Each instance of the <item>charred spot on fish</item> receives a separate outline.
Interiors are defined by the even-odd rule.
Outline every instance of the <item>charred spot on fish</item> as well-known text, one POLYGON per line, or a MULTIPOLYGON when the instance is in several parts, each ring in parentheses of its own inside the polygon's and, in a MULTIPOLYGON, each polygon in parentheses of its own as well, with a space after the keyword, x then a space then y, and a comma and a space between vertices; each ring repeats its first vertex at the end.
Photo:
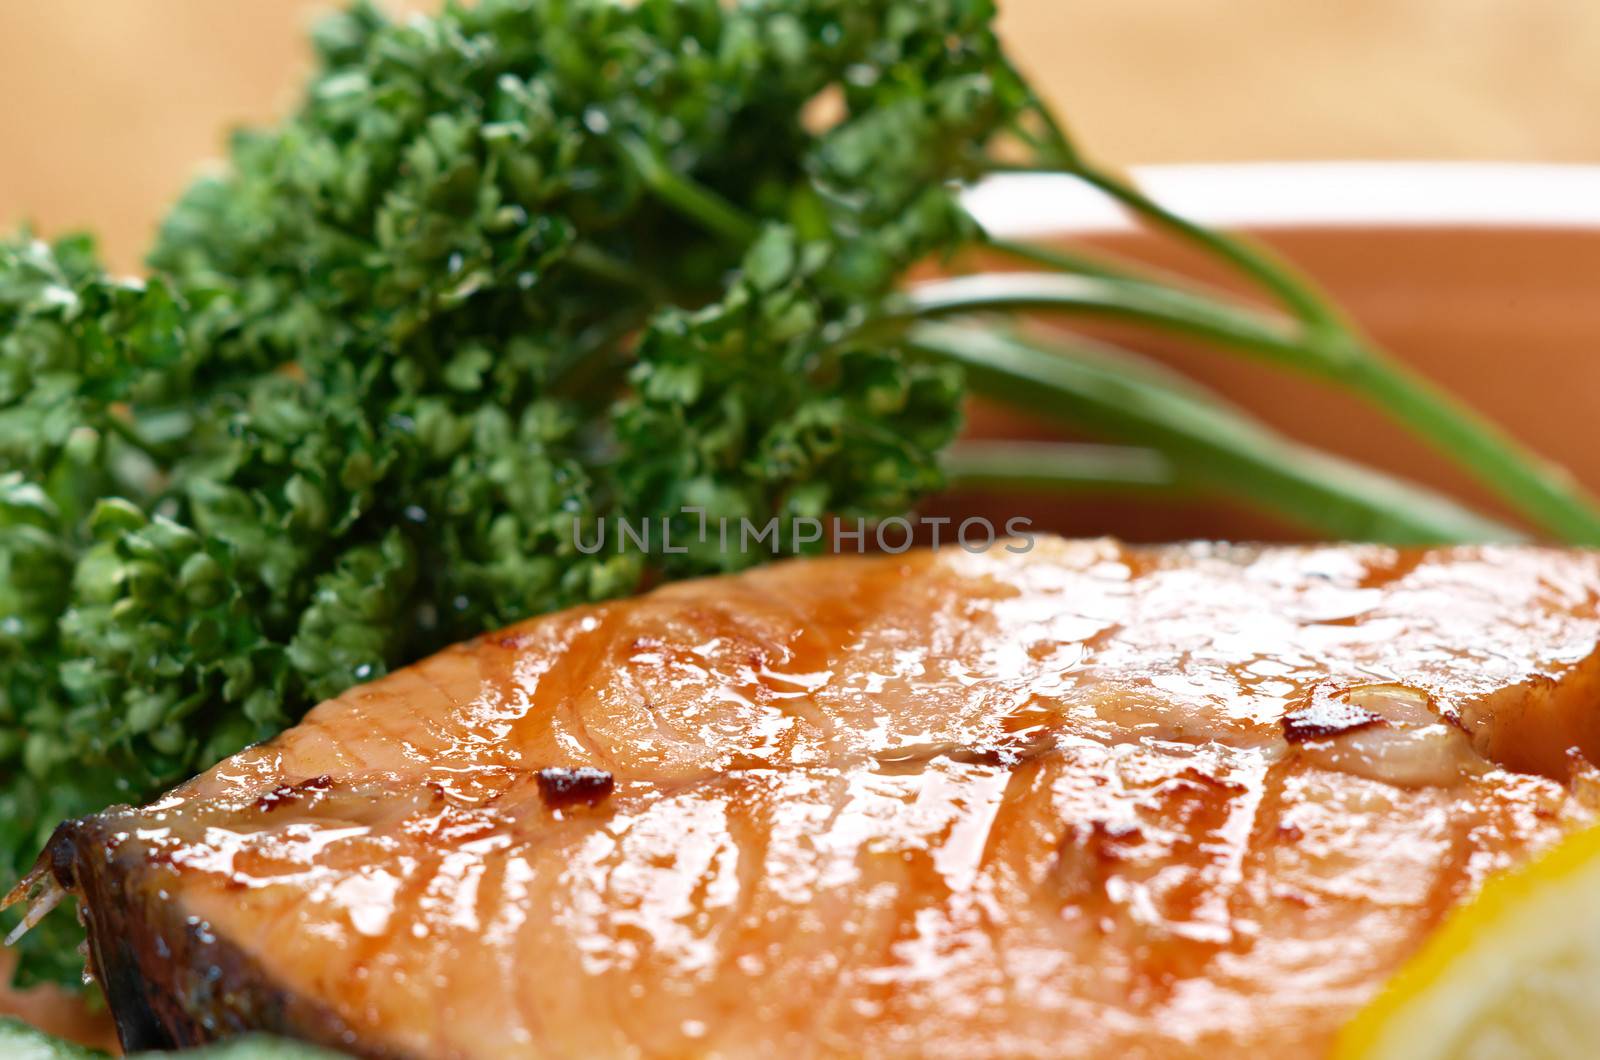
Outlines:
POLYGON ((538 789, 544 802, 550 809, 561 809, 575 805, 596 805, 611 794, 615 786, 614 776, 606 771, 590 767, 571 768, 551 767, 540 770, 537 775, 538 789))
POLYGON ((1122 863, 1127 862, 1146 839, 1143 831, 1136 822, 1094 819, 1071 823, 1057 843, 1051 874, 1060 896, 1069 901, 1101 901, 1106 899, 1108 882, 1122 863))
POLYGON ((1325 739, 1385 723, 1382 716, 1351 703, 1326 685, 1318 685, 1313 690, 1307 702, 1284 716, 1282 722, 1285 739, 1293 745, 1315 740, 1325 739))
POLYGON ((48 860, 49 870, 61 888, 71 891, 77 888, 75 868, 77 853, 76 821, 69 821, 58 826, 48 842, 44 855, 48 860))
POLYGON ((1096 819, 1085 822, 1076 822, 1068 828, 1057 843, 1056 856, 1058 870, 1068 861, 1086 859, 1097 866, 1106 866, 1125 861, 1146 839, 1143 829, 1136 822, 1096 819))
POLYGON ((1144 842, 1143 830, 1136 824, 1125 822, 1116 822, 1096 820, 1092 822, 1091 833, 1097 856, 1104 860, 1122 860, 1126 855, 1126 851, 1144 842))
POLYGON ((270 812, 284 805, 295 801, 304 795, 325 791, 332 787, 333 781, 331 776, 326 774, 291 784, 281 785, 258 798, 255 803, 256 808, 264 812, 270 812))
POLYGON ((1187 766, 1172 777, 1156 786, 1156 792, 1184 796, 1199 793, 1229 797, 1242 796, 1248 793, 1249 786, 1214 774, 1193 766, 1187 766))

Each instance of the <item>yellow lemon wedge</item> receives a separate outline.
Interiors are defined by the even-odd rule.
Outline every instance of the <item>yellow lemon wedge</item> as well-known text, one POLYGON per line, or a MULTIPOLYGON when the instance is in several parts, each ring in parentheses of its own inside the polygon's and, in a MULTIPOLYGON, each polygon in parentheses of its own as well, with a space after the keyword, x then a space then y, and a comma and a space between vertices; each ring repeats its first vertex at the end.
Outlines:
POLYGON ((1531 1060, 1600 1056, 1600 828, 1590 828, 1572 835, 1528 865, 1489 879, 1476 897, 1453 913, 1417 954, 1343 1030, 1332 1053, 1336 1060, 1531 1060))

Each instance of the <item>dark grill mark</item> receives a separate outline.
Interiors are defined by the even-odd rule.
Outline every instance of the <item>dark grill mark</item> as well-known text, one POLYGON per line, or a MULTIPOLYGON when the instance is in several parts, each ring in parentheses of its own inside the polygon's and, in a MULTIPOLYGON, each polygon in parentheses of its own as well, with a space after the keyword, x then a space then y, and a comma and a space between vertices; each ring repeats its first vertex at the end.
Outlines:
POLYGON ((1384 719, 1379 715, 1352 704, 1326 685, 1318 685, 1312 692, 1308 702, 1284 716, 1282 723, 1285 737, 1292 745, 1332 737, 1384 723, 1384 719))
POLYGON ((593 806, 611 794, 615 785, 614 776, 608 772, 590 767, 573 768, 552 767, 539 770, 537 779, 540 795, 550 809, 559 809, 578 804, 593 806))
POLYGON ((77 887, 75 864, 77 854, 76 843, 76 822, 66 822, 57 828, 46 848, 46 855, 49 859, 51 873, 61 888, 73 892, 77 887))
POLYGON ((281 785, 258 798, 255 804, 257 808, 267 813, 295 800, 302 794, 324 791, 332 786, 332 778, 328 775, 322 775, 292 784, 281 785))

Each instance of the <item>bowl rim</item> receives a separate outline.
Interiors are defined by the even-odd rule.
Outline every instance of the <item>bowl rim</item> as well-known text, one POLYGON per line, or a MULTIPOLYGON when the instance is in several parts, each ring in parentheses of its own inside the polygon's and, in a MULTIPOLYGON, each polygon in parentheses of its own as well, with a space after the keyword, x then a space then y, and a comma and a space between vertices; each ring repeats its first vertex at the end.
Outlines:
MULTIPOLYGON (((1600 165, 1538 163, 1314 161, 1170 164, 1133 167, 1130 174, 1150 196, 1180 214, 1211 225, 1252 229, 1375 227, 1600 229, 1600 165)), ((1016 173, 991 176, 965 192, 964 201, 977 220, 996 237, 1015 238, 1063 233, 1118 232, 1132 227, 1126 215, 1099 192, 1067 174, 1016 173)))

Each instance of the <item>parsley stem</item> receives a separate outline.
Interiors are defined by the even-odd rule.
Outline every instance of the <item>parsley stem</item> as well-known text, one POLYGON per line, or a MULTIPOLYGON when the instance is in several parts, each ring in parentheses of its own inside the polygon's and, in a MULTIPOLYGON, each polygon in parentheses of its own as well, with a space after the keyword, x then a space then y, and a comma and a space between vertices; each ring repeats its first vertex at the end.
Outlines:
POLYGON ((1209 287, 1188 277, 1103 253, 1086 254, 1057 247, 987 236, 981 247, 1016 260, 1054 271, 1105 279, 1139 281, 1187 291, 1197 296, 1207 296, 1225 301, 1234 300, 1231 293, 1218 288, 1209 287))
POLYGON ((758 224, 743 211, 706 187, 676 172, 638 135, 624 134, 617 137, 616 141, 623 155, 634 171, 656 196, 686 216, 733 243, 742 246, 752 242, 758 231, 758 224))
POLYGON ((922 319, 979 312, 1050 311, 1129 320, 1255 354, 1302 369, 1319 354, 1302 343, 1290 327, 1244 309, 1236 309, 1222 302, 1147 281, 1094 276, 1035 273, 996 273, 963 276, 920 284, 908 294, 912 314, 922 319))
POLYGON ((1126 280, 1145 279, 1134 268, 1101 260, 1096 257, 1062 249, 991 237, 986 239, 983 246, 1025 262, 1062 272, 1105 279, 1126 280))
POLYGON ((1167 209, 1147 196, 1133 184, 1080 159, 1068 172, 1100 191, 1158 229, 1168 232, 1210 254, 1258 283, 1299 319, 1312 326, 1338 326, 1338 318, 1325 299, 1293 271, 1263 248, 1244 238, 1197 224, 1167 209))
POLYGON ((1192 222, 1150 198, 1132 182, 1088 160, 1076 147, 1057 115, 1047 103, 1035 97, 1030 111, 1042 125, 1046 142, 1036 149, 1039 165, 1019 167, 1036 172, 1054 167, 1089 184, 1150 225, 1196 247, 1254 281, 1280 301, 1294 316, 1311 326, 1335 328, 1341 324, 1339 314, 1330 301, 1308 281, 1266 249, 1242 237, 1192 222))
POLYGON ((1436 450, 1458 463, 1533 522, 1572 545, 1600 546, 1600 503, 1564 468, 1529 449, 1489 419, 1399 361, 1370 346, 1352 344, 1352 356, 1344 362, 1345 384, 1418 434, 1436 450))
POLYGON ((1148 448, 1099 444, 1028 441, 967 441, 950 448, 942 462, 950 489, 984 489, 1054 493, 1070 489, 1091 492, 1168 492, 1181 488, 1175 469, 1160 453, 1148 448))
POLYGON ((1147 446, 1161 452, 1183 479, 1222 494, 1235 496, 1300 526, 1334 538, 1405 543, 1475 542, 1518 539, 1516 530, 1479 515, 1436 492, 1304 446, 1136 359, 1099 345, 1047 346, 1030 340, 946 324, 919 323, 908 331, 909 348, 921 355, 962 365, 972 391, 1115 442, 1147 446))

